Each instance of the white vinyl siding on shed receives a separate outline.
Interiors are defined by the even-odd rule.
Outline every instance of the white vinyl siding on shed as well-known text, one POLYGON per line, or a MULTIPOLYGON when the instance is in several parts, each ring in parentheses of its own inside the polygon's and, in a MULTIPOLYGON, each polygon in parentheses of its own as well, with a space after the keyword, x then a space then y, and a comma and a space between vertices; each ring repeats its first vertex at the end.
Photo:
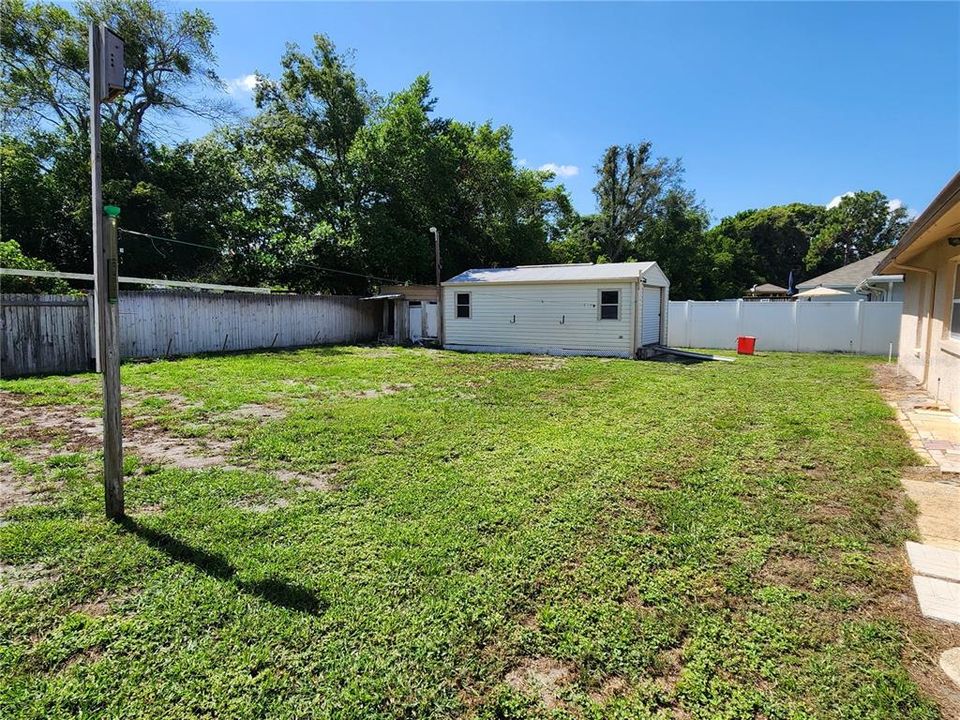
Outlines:
POLYGON ((597 282, 490 284, 470 284, 470 319, 456 318, 456 293, 465 291, 463 286, 443 287, 445 346, 455 349, 489 349, 493 351, 613 355, 632 358, 632 330, 635 318, 636 283, 626 282, 597 282), (600 290, 619 290, 620 319, 599 319, 600 290))

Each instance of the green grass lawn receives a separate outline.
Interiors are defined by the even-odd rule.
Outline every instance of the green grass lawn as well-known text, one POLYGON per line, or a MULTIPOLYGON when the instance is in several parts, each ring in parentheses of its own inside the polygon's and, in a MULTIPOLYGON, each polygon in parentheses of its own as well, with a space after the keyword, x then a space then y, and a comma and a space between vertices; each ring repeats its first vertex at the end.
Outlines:
MULTIPOLYGON (((914 614, 902 544, 913 526, 898 485, 898 468, 916 462, 889 409, 870 385, 870 360, 842 356, 772 354, 723 363, 694 364, 472 355, 405 349, 334 348, 125 365, 122 371, 129 431, 219 448, 230 465, 189 470, 126 454, 128 522, 105 521, 96 446, 65 423, 30 424, 8 409, 0 419, 0 472, 23 484, 0 529, 0 715, 7 717, 309 717, 936 718, 937 706, 915 683, 927 668, 928 629, 914 614)), ((98 414, 98 377, 2 381, 0 405, 39 417, 67 404, 76 416, 98 414)))

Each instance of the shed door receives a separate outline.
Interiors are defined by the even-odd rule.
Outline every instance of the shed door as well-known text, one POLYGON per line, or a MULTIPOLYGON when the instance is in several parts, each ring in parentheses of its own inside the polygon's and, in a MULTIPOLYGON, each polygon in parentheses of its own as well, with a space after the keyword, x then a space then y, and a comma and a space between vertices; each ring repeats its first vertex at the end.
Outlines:
POLYGON ((429 302, 424 306, 426 314, 426 333, 427 337, 434 338, 438 338, 438 306, 436 302, 429 302))
POLYGON ((641 345, 661 344, 661 322, 662 288, 644 286, 642 293, 642 312, 641 345))
POLYGON ((409 305, 409 333, 411 341, 417 341, 421 339, 423 335, 422 326, 422 308, 420 302, 416 301, 411 301, 409 305))

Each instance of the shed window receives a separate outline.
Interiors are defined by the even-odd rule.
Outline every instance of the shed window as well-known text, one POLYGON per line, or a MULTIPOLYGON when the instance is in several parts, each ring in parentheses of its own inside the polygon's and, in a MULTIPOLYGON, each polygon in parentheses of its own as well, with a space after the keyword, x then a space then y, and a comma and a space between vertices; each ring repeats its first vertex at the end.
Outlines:
POLYGON ((960 264, 958 264, 955 271, 955 280, 953 293, 950 329, 951 338, 960 339, 960 264))
POLYGON ((464 318, 469 319, 471 316, 471 298, 470 293, 456 293, 456 318, 464 318))
POLYGON ((620 290, 600 290, 600 320, 619 320, 620 316, 620 290))

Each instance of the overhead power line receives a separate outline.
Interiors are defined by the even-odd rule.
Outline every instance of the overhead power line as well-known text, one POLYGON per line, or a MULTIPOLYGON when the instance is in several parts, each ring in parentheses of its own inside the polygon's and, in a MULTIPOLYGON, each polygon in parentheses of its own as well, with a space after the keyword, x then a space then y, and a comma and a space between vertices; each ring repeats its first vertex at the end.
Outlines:
MULTIPOLYGON (((120 276, 117 281, 122 284, 128 284, 149 285, 197 290, 208 290, 220 292, 238 292, 264 294, 271 294, 271 289, 267 287, 257 287, 241 286, 147 278, 120 276)), ((50 278, 68 280, 91 281, 95 278, 92 274, 67 272, 34 270, 0 267, 0 276, 12 276, 50 278)))
MULTIPOLYGON (((396 284, 403 284, 403 281, 392 278, 381 277, 374 275, 336 269, 295 261, 289 263, 294 266, 306 268, 323 272, 332 273, 383 281, 396 284)), ((180 240, 122 228, 118 228, 119 232, 124 234, 143 237, 145 238, 205 249, 217 252, 222 252, 222 248, 214 246, 180 240)))

